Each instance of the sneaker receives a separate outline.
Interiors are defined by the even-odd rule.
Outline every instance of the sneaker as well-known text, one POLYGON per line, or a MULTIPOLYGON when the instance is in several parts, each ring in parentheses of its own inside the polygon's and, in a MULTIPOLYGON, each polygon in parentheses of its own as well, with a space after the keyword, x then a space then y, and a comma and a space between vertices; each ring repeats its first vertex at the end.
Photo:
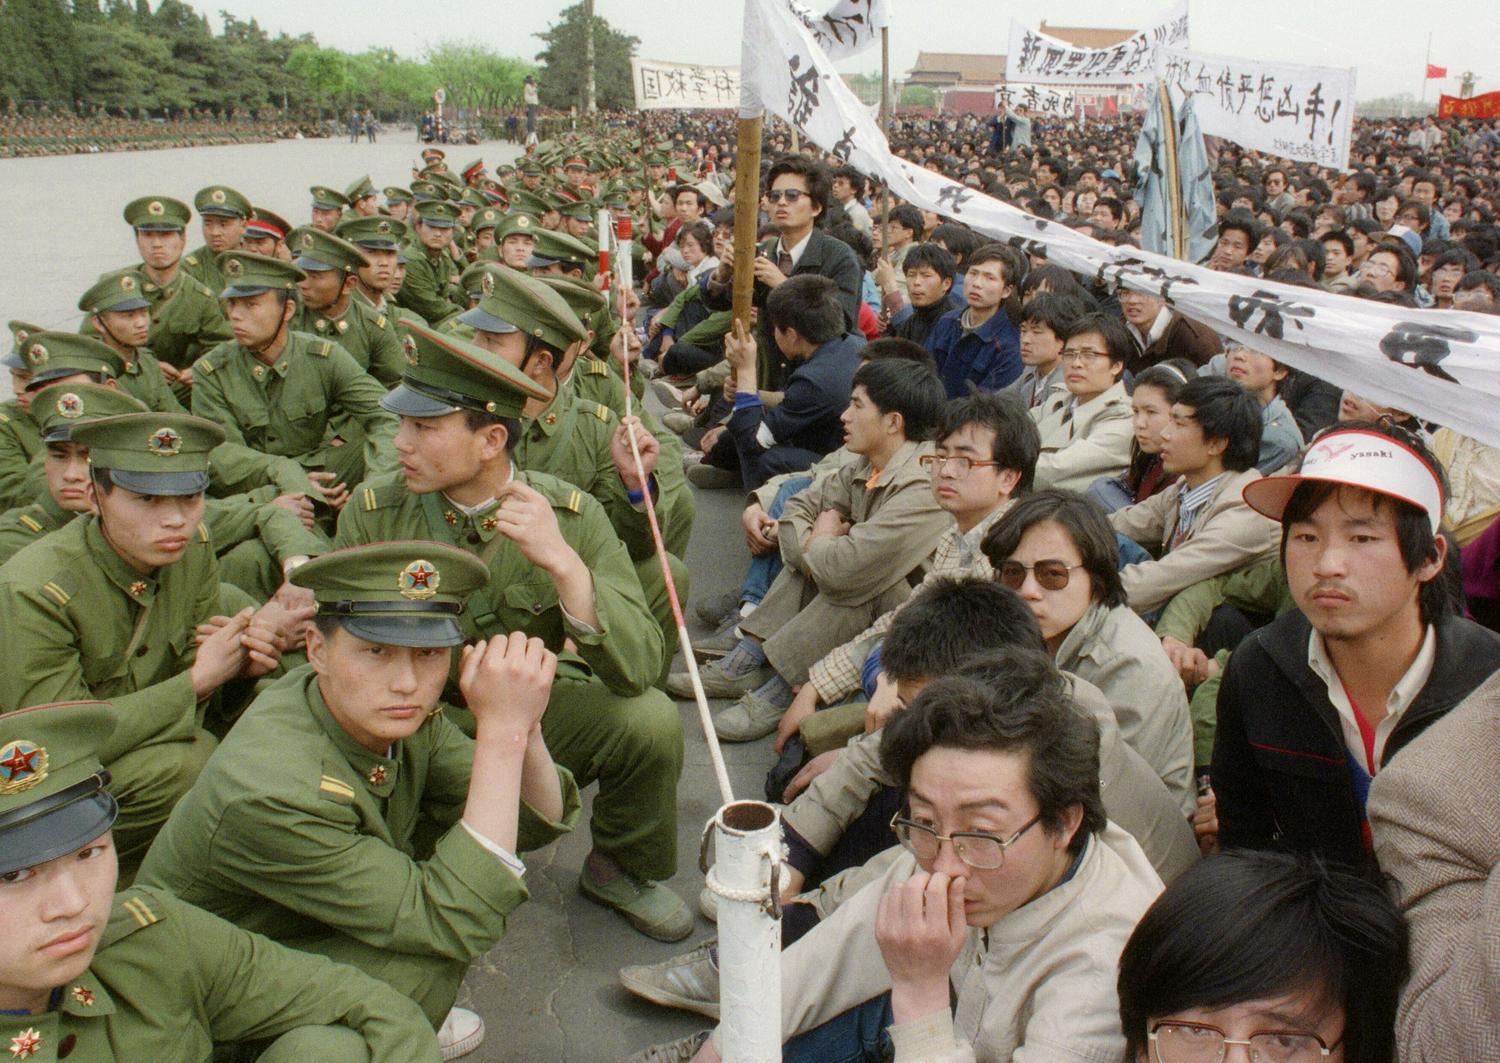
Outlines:
POLYGON ((608 882, 600 883, 589 873, 587 861, 579 880, 579 890, 585 897, 620 913, 637 931, 656 940, 667 942, 681 941, 690 935, 694 926, 693 915, 681 898, 664 884, 638 878, 622 871, 608 882))
POLYGON ((728 489, 740 486, 741 482, 740 477, 737 473, 700 461, 685 468, 686 479, 694 486, 706 490, 728 489))
MULTIPOLYGON (((771 678, 773 671, 767 666, 762 666, 738 678, 732 678, 724 674, 717 661, 700 668, 699 673, 705 696, 709 698, 737 698, 756 689, 771 678)), ((694 695, 690 673, 684 671, 670 673, 666 685, 667 692, 681 699, 692 699, 694 695)))
POLYGON ((453 1060, 469 1054, 482 1044, 485 1032, 484 1021, 475 1013, 465 1008, 453 1007, 446 1017, 437 1035, 442 1061, 453 1060))
POLYGON ((689 1063, 694 1057, 710 1035, 710 1031, 703 1031, 696 1034, 650 1047, 628 1058, 622 1063, 689 1063))
POLYGON ((717 939, 711 939, 689 952, 655 964, 626 966, 618 972, 621 982, 627 990, 636 995, 659 1005, 690 1011, 716 1021, 719 1017, 719 976, 713 951, 717 939))
POLYGON ((738 592, 727 592, 699 600, 694 608, 698 618, 715 629, 719 628, 731 617, 739 619, 741 600, 738 592))
POLYGON ((714 730, 721 740, 728 742, 747 742, 757 740, 775 732, 785 709, 772 703, 752 691, 746 693, 728 709, 714 717, 714 730))
POLYGON ((680 390, 665 378, 658 376, 657 378, 650 380, 651 391, 667 410, 677 410, 683 406, 683 396, 680 390))
POLYGON ((705 886, 699 893, 698 902, 699 911, 707 921, 717 924, 718 895, 705 886))
POLYGON ((693 427, 696 419, 691 414, 678 410, 665 412, 660 419, 661 424, 670 431, 680 436, 693 427))
POLYGON ((722 621, 716 632, 712 635, 693 640, 693 650, 695 658, 701 662, 705 662, 720 659, 734 650, 741 638, 738 629, 739 617, 737 613, 722 621))

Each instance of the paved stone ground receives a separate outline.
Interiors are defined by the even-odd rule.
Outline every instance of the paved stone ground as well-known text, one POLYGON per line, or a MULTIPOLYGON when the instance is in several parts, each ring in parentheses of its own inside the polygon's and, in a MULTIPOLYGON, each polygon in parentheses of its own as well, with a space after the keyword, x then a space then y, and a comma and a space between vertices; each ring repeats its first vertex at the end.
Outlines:
MULTIPOLYGON (((0 258, 0 321, 19 318, 58 328, 77 328, 76 298, 98 273, 135 261, 134 242, 119 213, 137 195, 165 194, 187 201, 205 184, 224 182, 298 224, 308 217, 308 186, 326 183, 340 188, 367 171, 378 187, 407 180, 419 149, 409 135, 391 135, 373 145, 331 140, 0 161, 0 183, 11 206, 0 223, 0 241, 8 252, 0 258)), ((532 899, 514 915, 505 940, 472 968, 459 1000, 485 1017, 488 1041, 468 1059, 478 1063, 505 1061, 610 1061, 646 1046, 703 1028, 698 1017, 657 1008, 625 994, 615 976, 620 965, 664 959, 713 932, 701 918, 696 935, 681 945, 662 945, 636 934, 617 916, 581 898, 575 886, 589 842, 586 828, 527 858, 532 899)), ((694 576, 693 596, 717 594, 736 586, 748 558, 738 526, 739 492, 700 493, 698 518, 687 559, 694 576)), ((694 905, 702 880, 696 864, 701 827, 720 804, 696 711, 688 702, 680 705, 687 737, 686 765, 679 792, 679 873, 671 884, 694 905)), ((767 740, 724 750, 737 797, 758 797, 773 757, 767 740)), ((516 155, 514 146, 492 143, 450 148, 450 161, 460 165, 481 154, 491 166, 516 155)), ((195 221, 188 248, 202 243, 195 221)))

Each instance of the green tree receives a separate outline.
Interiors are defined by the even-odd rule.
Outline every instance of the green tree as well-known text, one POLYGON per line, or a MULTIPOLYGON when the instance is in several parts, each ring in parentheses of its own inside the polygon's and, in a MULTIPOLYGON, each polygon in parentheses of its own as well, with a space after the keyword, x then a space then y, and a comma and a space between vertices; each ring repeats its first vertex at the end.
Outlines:
POLYGON ((321 111, 325 105, 337 108, 353 89, 353 83, 349 69, 349 59, 344 53, 309 43, 295 47, 286 62, 286 69, 306 86, 312 97, 310 101, 321 111))
POLYGON ((922 85, 908 85, 903 87, 899 95, 899 104, 906 106, 930 107, 938 105, 937 94, 933 87, 922 85))
MULTIPOLYGON (((564 109, 576 105, 583 112, 586 73, 581 60, 585 53, 585 15, 583 3, 576 3, 562 11, 546 32, 537 34, 544 46, 535 58, 542 67, 538 80, 538 94, 543 105, 564 109)), ((634 105, 630 61, 639 39, 616 30, 602 16, 593 17, 596 101, 600 109, 630 108, 634 105)))
POLYGON ((7 0, 0 8, 0 97, 71 103, 80 76, 80 58, 74 24, 65 0, 7 0))
POLYGON ((436 85, 442 85, 447 91, 449 104, 468 109, 480 108, 491 114, 520 100, 524 78, 535 69, 521 60, 502 56, 483 46, 453 42, 445 42, 426 52, 425 61, 436 85))

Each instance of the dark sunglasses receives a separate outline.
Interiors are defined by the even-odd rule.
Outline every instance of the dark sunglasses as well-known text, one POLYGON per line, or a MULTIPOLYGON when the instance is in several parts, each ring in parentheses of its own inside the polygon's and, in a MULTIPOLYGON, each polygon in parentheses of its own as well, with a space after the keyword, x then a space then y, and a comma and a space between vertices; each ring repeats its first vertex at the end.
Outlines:
POLYGON ((996 570, 1000 583, 1010 590, 1019 590, 1024 583, 1028 572, 1033 573, 1037 582, 1044 590, 1053 591, 1061 590, 1069 586, 1071 570, 1084 567, 1081 563, 1071 566, 1058 559, 1043 559, 1030 566, 1014 560, 1007 560, 1000 563, 996 570))
POLYGON ((781 189, 766 192, 766 197, 769 202, 774 203, 780 202, 784 199, 788 204, 795 204, 810 193, 797 189, 781 189))

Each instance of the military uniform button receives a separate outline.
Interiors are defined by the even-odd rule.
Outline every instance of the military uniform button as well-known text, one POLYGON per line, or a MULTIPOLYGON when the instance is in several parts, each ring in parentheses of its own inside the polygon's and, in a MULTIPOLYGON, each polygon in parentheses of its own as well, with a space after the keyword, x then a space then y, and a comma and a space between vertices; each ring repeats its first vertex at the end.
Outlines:
POLYGON ((470 531, 466 536, 466 541, 471 544, 477 544, 481 541, 481 537, 477 531, 470 531))
POLYGON ((77 1038, 75 1034, 70 1033, 63 1038, 58 1044, 57 1055, 59 1059, 67 1058, 76 1046, 77 1038))
POLYGON ((149 647, 144 644, 137 648, 136 655, 138 657, 143 657, 147 655, 149 651, 149 647))

